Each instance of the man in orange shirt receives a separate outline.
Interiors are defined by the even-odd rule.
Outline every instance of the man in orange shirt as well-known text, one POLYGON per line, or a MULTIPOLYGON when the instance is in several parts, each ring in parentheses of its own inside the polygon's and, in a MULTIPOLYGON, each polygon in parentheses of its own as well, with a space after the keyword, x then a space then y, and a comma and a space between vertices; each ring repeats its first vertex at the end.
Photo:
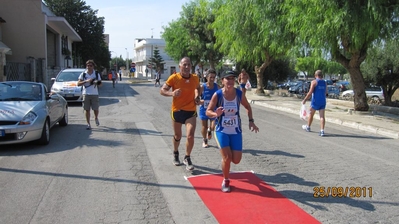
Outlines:
POLYGON ((180 165, 179 154, 178 148, 182 137, 182 125, 186 125, 186 137, 187 135, 185 156, 183 162, 186 166, 186 170, 192 170, 195 168, 192 164, 190 155, 194 144, 194 132, 195 134, 197 116, 196 107, 200 101, 199 94, 200 88, 199 77, 195 74, 191 74, 191 60, 187 57, 183 57, 179 63, 180 73, 172 74, 164 84, 160 91, 160 95, 173 97, 172 103, 171 114, 172 122, 174 133, 173 145, 174 147, 174 157, 173 164, 177 166, 180 165))

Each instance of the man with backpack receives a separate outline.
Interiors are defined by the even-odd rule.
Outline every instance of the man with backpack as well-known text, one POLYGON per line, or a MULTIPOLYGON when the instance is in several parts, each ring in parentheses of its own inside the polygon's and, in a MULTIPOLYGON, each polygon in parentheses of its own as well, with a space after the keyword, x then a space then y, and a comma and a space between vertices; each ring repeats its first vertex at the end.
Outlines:
POLYGON ((98 119, 99 109, 99 95, 97 87, 101 86, 101 77, 99 73, 94 69, 96 65, 93 60, 88 60, 86 63, 86 71, 82 73, 79 77, 78 86, 82 86, 83 104, 83 108, 85 111, 85 115, 87 123, 86 130, 91 130, 90 117, 90 109, 94 110, 95 122, 98 127, 100 124, 98 119))

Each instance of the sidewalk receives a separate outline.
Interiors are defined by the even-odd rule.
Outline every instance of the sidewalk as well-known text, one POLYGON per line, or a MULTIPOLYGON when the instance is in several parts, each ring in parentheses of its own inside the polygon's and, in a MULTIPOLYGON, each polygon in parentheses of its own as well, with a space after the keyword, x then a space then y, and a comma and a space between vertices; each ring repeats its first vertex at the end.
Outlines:
MULTIPOLYGON (((349 101, 327 98, 326 115, 326 122, 338 124, 347 127, 357 129, 395 139, 399 139, 399 108, 394 108, 378 106, 370 106, 370 111, 366 112, 354 111, 354 106, 352 101, 349 101)), ((247 91, 246 95, 249 102, 257 105, 298 115, 299 120, 299 112, 302 100, 296 97, 286 96, 279 95, 277 90, 269 95, 261 96, 254 94, 255 90, 247 91)), ((317 111, 314 117, 315 121, 320 120, 317 111)), ((310 106, 309 101, 308 100, 306 106, 310 106)))

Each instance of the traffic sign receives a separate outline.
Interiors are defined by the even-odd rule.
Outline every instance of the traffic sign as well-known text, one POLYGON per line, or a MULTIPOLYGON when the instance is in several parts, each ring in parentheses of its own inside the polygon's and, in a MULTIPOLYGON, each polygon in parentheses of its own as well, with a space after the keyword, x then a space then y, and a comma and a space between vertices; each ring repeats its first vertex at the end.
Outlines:
POLYGON ((135 72, 136 70, 133 66, 130 70, 130 72, 135 72))

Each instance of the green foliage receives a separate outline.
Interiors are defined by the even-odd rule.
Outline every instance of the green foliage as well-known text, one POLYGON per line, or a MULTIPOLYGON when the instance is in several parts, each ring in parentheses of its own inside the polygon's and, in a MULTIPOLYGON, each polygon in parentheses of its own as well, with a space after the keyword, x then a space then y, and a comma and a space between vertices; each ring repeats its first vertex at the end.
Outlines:
POLYGON ((397 24, 397 14, 399 6, 397 1, 376 0, 354 1, 332 0, 327 1, 323 0, 285 0, 283 6, 286 12, 283 16, 288 23, 286 27, 297 35, 296 43, 307 43, 311 48, 314 55, 325 56, 326 53, 346 68, 350 74, 353 87, 358 94, 354 96, 355 110, 364 111, 369 109, 365 92, 364 79, 360 69, 360 64, 365 60, 369 46, 376 40, 383 39, 390 36, 392 32, 398 32, 391 28, 397 24))
POLYGON ((154 47, 153 53, 153 57, 152 57, 148 60, 150 61, 149 63, 152 67, 154 69, 163 71, 165 63, 161 55, 160 55, 158 47, 154 47))
POLYGON ((364 74, 366 83, 371 84, 382 86, 384 92, 386 105, 391 105, 391 100, 392 96, 399 87, 399 56, 396 49, 399 49, 399 42, 395 39, 384 42, 378 43, 368 50, 368 57, 361 67, 362 73, 364 74))
POLYGON ((196 65, 209 63, 211 67, 215 68, 223 56, 216 45, 216 37, 214 36, 214 32, 211 26, 214 20, 214 9, 217 5, 211 2, 204 0, 199 0, 197 1, 193 1, 188 3, 182 7, 181 17, 176 21, 171 22, 168 27, 165 27, 162 36, 166 42, 166 46, 165 50, 174 60, 178 61, 185 56, 190 56, 193 66, 193 70, 196 65))
POLYGON ((263 72, 272 61, 281 57, 285 56, 291 47, 294 39, 292 34, 285 26, 285 22, 281 17, 284 13, 281 7, 281 1, 268 0, 258 1, 225 0, 221 2, 223 6, 217 9, 215 21, 212 26, 215 30, 215 34, 217 38, 217 44, 223 53, 237 61, 262 62, 256 65, 254 70, 257 75, 258 88, 256 93, 264 93, 262 88, 263 72))
POLYGON ((73 59, 75 64, 80 65, 84 65, 85 61, 92 59, 96 62, 98 69, 101 69, 109 66, 109 59, 110 61, 109 51, 104 40, 104 17, 97 17, 97 10, 90 9, 92 8, 86 5, 85 1, 81 0, 43 0, 52 12, 58 16, 64 17, 82 39, 82 42, 74 43, 73 48, 73 59))
MULTIPOLYGON (((294 69, 292 65, 293 64, 291 60, 287 57, 286 58, 282 58, 274 60, 271 63, 265 70, 262 77, 263 77, 263 82, 261 83, 267 83, 267 81, 277 82, 281 82, 287 80, 288 78, 293 79, 295 79, 297 73, 294 69)), ((240 67, 236 70, 241 72, 241 69, 245 69, 250 76, 251 80, 251 83, 256 84, 257 84, 257 79, 254 69, 253 71, 254 65, 256 63, 245 61, 241 62, 239 62, 236 64, 240 67)), ((258 64, 261 63, 259 60, 258 64)))
POLYGON ((295 70, 304 72, 308 76, 313 77, 314 72, 317 70, 322 70, 324 74, 332 74, 336 75, 339 74, 341 75, 346 73, 346 69, 340 64, 334 61, 328 61, 320 57, 305 57, 301 58, 297 58, 297 60, 295 66, 295 70))
POLYGON ((179 62, 181 58, 185 56, 189 56, 190 58, 194 55, 192 55, 190 50, 189 49, 189 37, 188 30, 186 30, 183 26, 183 20, 184 19, 180 18, 176 21, 172 21, 168 26, 164 28, 164 33, 163 31, 162 38, 165 39, 165 43, 166 41, 165 51, 171 58, 177 62, 179 62))
MULTIPOLYGON (((116 68, 117 73, 121 67, 126 67, 126 61, 121 55, 118 57, 111 58, 110 63, 110 69, 115 69, 115 64, 117 65, 116 68)), ((130 66, 131 61, 129 58, 128 63, 130 66)), ((127 69, 129 69, 128 67, 127 69)))

